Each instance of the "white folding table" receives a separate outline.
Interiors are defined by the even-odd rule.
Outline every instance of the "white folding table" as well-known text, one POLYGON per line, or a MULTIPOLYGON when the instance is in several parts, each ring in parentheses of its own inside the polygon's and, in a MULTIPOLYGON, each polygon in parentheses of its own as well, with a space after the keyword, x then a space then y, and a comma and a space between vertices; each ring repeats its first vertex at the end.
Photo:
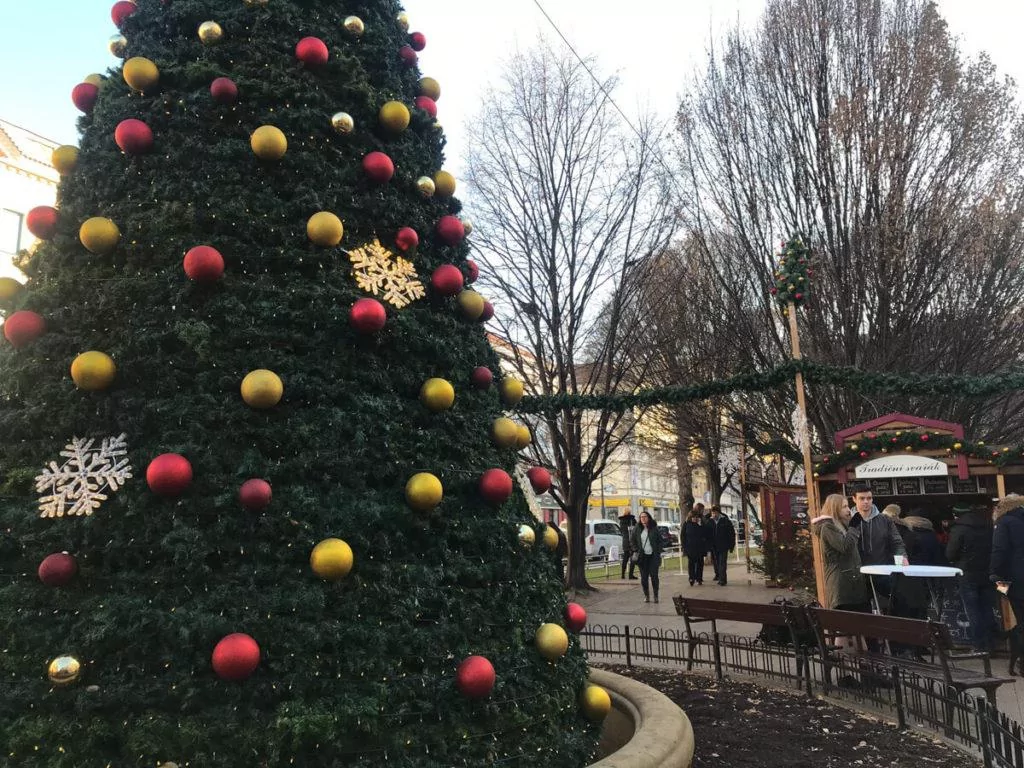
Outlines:
MULTIPOLYGON (((881 614, 880 607, 873 577, 878 576, 891 576, 895 574, 913 578, 955 578, 962 575, 963 571, 958 568, 946 566, 899 565, 870 565, 861 567, 860 572, 868 576, 870 582, 875 613, 881 614)), ((942 616, 935 602, 931 589, 929 589, 929 598, 937 616, 942 616)))

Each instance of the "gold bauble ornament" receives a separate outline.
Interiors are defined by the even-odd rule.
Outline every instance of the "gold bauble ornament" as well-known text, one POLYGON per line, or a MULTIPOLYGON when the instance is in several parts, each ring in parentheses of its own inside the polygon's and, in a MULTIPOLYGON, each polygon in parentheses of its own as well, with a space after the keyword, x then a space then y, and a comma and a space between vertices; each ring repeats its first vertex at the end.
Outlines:
POLYGON ((365 26, 363 22, 358 16, 350 15, 344 19, 343 24, 344 29, 351 35, 357 37, 362 36, 365 30, 365 26))
POLYGON ((344 231, 342 221, 333 213, 326 211, 320 211, 309 218, 306 228, 309 239, 316 245, 324 247, 335 247, 341 242, 344 231))
POLYGON ((454 195, 456 190, 456 179, 452 174, 444 170, 439 170, 434 176, 436 194, 442 197, 450 197, 454 195))
POLYGON ((128 42, 126 36, 119 34, 115 34, 108 39, 107 47, 109 52, 113 55, 119 58, 123 58, 126 54, 127 44, 128 42))
POLYGON ((443 488, 439 479, 431 473, 417 473, 408 480, 405 489, 406 503, 413 509, 420 512, 427 512, 435 508, 441 501, 443 497, 443 488))
POLYGON ((419 396, 422 403, 432 412, 438 412, 450 409, 454 403, 455 397, 455 390, 451 383, 442 378, 430 378, 422 385, 419 396))
POLYGON ((79 238, 83 246, 92 253, 100 255, 108 254, 116 248, 120 238, 120 231, 116 224, 108 218, 102 217, 91 217, 82 224, 79 231, 79 238))
POLYGON ((419 192, 424 198, 429 198, 433 196, 435 192, 435 183, 429 176, 422 176, 417 179, 416 185, 419 192))
POLYGON ((396 17, 396 21, 400 29, 404 32, 408 32, 410 26, 410 22, 408 14, 404 11, 401 11, 396 17))
POLYGON ((543 542, 547 547, 553 551, 557 549, 559 541, 558 533, 549 525, 545 525, 543 535, 543 542))
POLYGON ((81 673, 81 666, 79 661, 75 658, 71 656, 59 656, 52 660, 48 666, 47 674, 51 682, 58 686, 63 686, 72 684, 78 681, 81 673))
POLYGON ((512 419, 505 417, 500 417, 493 422, 492 429, 492 438, 494 443, 500 448, 512 448, 516 445, 518 438, 518 425, 512 419))
POLYGON ((54 149, 51 156, 51 163, 60 175, 65 175, 73 170, 77 164, 78 152, 78 148, 71 145, 62 145, 54 149))
POLYGON ((100 391, 110 387, 116 375, 116 364, 110 356, 102 352, 93 350, 79 354, 73 361, 70 368, 71 377, 77 388, 84 391, 100 391))
POLYGON ((387 102, 380 108, 378 117, 379 123, 385 130, 395 134, 400 133, 407 129, 410 123, 411 118, 410 111, 403 102, 391 100, 387 102))
POLYGON ((132 90, 139 92, 144 92, 153 88, 159 81, 159 70, 155 63, 148 58, 137 56, 126 60, 122 68, 122 74, 125 81, 132 90))
POLYGON ((215 44, 221 40, 223 36, 223 29, 216 21, 205 21, 199 25, 198 30, 199 39, 206 45, 211 45, 215 44))
POLYGON ((429 77, 422 77, 419 82, 419 93, 430 98, 435 101, 439 101, 441 94, 441 88, 439 83, 436 79, 429 77))
POLYGON ((555 661, 564 656, 568 649, 569 641, 568 633, 559 625, 554 623, 545 623, 540 626, 535 635, 534 642, 540 654, 549 661, 555 661))
POLYGON ((523 524, 519 526, 518 537, 519 542, 522 548, 532 548, 536 540, 536 531, 529 525, 523 524))
POLYGON ((337 581, 346 577, 352 569, 354 558, 352 549, 345 541, 335 538, 328 538, 318 543, 311 552, 310 563, 312 570, 321 578, 327 581, 337 581))
POLYGON ((473 230, 473 226, 471 221, 467 218, 463 218, 462 221, 464 229, 465 235, 470 235, 473 230))
POLYGON ((532 441, 532 435, 528 426, 521 424, 517 425, 517 432, 516 447, 520 449, 526 448, 532 441))
POLYGON ((256 129, 250 137, 250 145, 253 151, 260 159, 273 161, 280 160, 287 151, 287 139, 284 133, 276 127, 271 125, 263 125, 256 129))
POLYGON ((98 88, 102 85, 103 77, 97 73, 93 73, 86 76, 83 80, 84 82, 92 84, 98 88))
POLYGON ((481 295, 474 290, 465 289, 460 292, 458 296, 458 302, 463 316, 472 321, 478 320, 482 315, 485 308, 485 301, 481 295))
POLYGON ((524 394, 524 389, 523 385, 519 380, 510 377, 506 377, 499 383, 499 392, 502 402, 511 407, 517 405, 521 400, 524 394))
POLYGON ((283 395, 283 382, 277 374, 267 369, 258 369, 248 373, 244 378, 240 387, 241 395, 245 403, 256 409, 266 409, 276 406, 280 401, 283 395))
POLYGON ((586 718, 592 722, 597 723, 603 721, 611 709, 611 699, 606 690, 599 686, 587 684, 580 697, 580 706, 586 718))
POLYGON ((331 118, 331 124, 334 131, 340 134, 345 135, 352 133, 355 127, 354 120, 350 114, 342 111, 333 114, 331 118))
POLYGON ((21 283, 14 279, 9 277, 0 277, 0 301, 8 301, 14 298, 21 291, 23 287, 21 283))

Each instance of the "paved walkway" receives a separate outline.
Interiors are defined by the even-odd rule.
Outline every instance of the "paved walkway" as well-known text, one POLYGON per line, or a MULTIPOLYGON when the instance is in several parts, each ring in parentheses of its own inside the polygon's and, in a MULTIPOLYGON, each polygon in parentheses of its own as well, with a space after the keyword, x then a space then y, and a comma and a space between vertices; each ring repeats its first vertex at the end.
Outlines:
MULTIPOLYGON (((730 562, 728 569, 728 585, 724 587, 714 584, 711 567, 706 565, 704 585, 690 587, 686 573, 670 570, 661 572, 660 603, 644 603, 639 580, 632 581, 612 580, 599 583, 598 592, 579 596, 575 599, 588 611, 588 623, 654 627, 683 630, 682 620, 675 612, 672 596, 679 594, 688 596, 742 602, 767 603, 787 591, 763 586, 763 577, 756 573, 747 573, 745 563, 730 562)), ((1024 723, 1024 679, 1018 677, 1014 685, 1004 685, 997 691, 998 708, 1019 723, 1024 723)), ((760 626, 748 623, 718 622, 719 630, 723 633, 745 636, 755 636, 760 626)), ((1006 672, 1007 657, 1001 656, 991 660, 994 675, 1002 675, 1006 672)), ((981 662, 968 662, 967 666, 981 669, 981 662)))

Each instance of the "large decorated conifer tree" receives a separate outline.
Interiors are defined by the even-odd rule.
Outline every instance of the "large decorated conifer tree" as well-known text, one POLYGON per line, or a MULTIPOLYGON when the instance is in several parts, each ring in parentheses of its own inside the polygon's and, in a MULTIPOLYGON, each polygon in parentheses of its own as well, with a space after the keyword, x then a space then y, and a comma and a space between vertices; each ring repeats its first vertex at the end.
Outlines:
MULTIPOLYGON (((511 476, 530 431, 504 413, 521 395, 521 384, 501 376, 483 329, 490 306, 467 285, 476 278, 435 112, 441 88, 418 72, 417 52, 426 44, 393 0, 142 0, 114 5, 120 67, 76 86, 71 96, 82 111, 80 148, 61 147, 53 158, 62 176, 57 207, 32 210, 28 226, 44 242, 21 260, 28 284, 0 283, 0 308, 5 316, 0 363, 0 763, 25 768, 441 766, 581 766, 592 757, 608 694, 589 685, 577 636, 586 615, 561 592, 551 552, 552 532, 537 523, 511 476)), ((529 477, 538 489, 550 481, 538 470, 529 477)))

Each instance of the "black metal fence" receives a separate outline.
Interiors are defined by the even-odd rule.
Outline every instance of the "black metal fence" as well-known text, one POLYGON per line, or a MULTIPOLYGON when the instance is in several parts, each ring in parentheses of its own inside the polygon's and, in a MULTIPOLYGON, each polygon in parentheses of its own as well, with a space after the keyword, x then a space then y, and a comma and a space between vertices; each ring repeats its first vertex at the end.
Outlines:
POLYGON ((816 692, 894 718, 902 729, 909 726, 931 730, 978 753, 987 768, 1024 768, 1024 728, 981 697, 958 692, 938 680, 922 677, 896 664, 888 667, 845 657, 832 664, 828 675, 818 656, 807 649, 796 651, 792 646, 768 644, 756 638, 722 634, 699 633, 690 638, 684 630, 593 624, 580 633, 583 646, 591 660, 632 665, 711 669, 719 679, 729 673, 765 679, 805 691, 810 696, 816 692))

